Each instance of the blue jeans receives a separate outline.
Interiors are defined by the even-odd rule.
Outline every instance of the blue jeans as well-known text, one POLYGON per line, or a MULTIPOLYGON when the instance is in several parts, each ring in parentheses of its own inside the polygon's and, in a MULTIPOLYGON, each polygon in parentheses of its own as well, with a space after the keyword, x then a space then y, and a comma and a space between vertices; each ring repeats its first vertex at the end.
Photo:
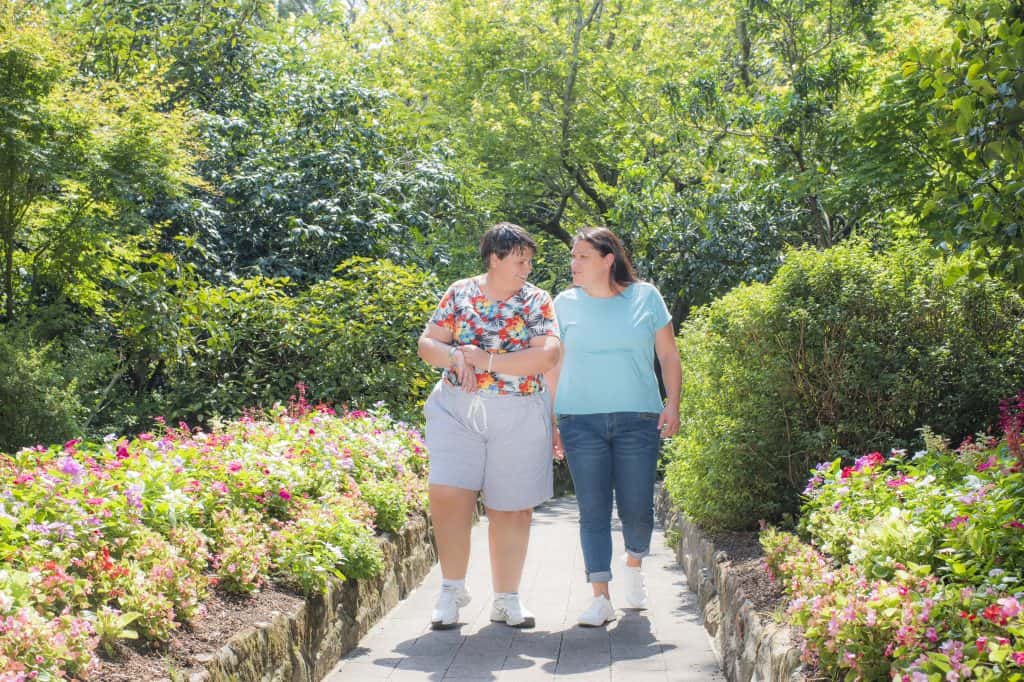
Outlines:
POLYGON ((611 522, 613 494, 617 507, 627 553, 638 559, 648 556, 653 528, 653 492, 660 447, 660 436, 657 426, 659 413, 618 412, 612 413, 558 416, 558 423, 579 506, 581 542, 588 582, 609 582, 612 576, 610 564, 612 551, 611 522))

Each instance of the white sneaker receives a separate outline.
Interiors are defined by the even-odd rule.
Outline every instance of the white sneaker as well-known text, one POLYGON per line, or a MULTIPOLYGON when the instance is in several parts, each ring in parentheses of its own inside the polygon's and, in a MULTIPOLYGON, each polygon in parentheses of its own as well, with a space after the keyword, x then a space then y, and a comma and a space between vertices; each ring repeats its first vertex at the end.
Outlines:
POLYGON ((624 568, 624 576, 625 598, 626 603, 630 608, 643 609, 647 607, 647 591, 643 572, 641 567, 632 567, 627 564, 624 568))
POLYGON ((579 616, 578 621, 579 625, 589 627, 599 627, 616 618, 615 611, 607 597, 600 595, 595 597, 589 607, 579 616))
POLYGON ((535 617, 521 602, 517 594, 511 594, 495 598, 492 608, 490 618, 491 622, 503 622, 511 627, 520 628, 535 628, 535 617))
POLYGON ((443 584, 431 617, 431 628, 435 630, 453 629, 457 624, 459 608, 463 607, 470 603, 471 597, 465 587, 443 584))

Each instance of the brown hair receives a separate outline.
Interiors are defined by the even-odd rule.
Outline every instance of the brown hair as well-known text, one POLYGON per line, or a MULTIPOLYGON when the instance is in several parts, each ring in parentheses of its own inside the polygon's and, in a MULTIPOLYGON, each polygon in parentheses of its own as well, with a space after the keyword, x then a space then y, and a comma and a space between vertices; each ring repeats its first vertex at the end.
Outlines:
POLYGON ((615 257, 610 273, 611 280, 621 286, 625 286, 639 281, 636 271, 620 238, 607 228, 603 227, 582 228, 573 238, 572 243, 574 244, 582 240, 589 244, 603 256, 611 254, 615 257))
POLYGON ((490 264, 489 258, 492 253, 500 259, 505 259, 510 253, 530 251, 532 255, 536 253, 536 244, 527 231, 520 226, 509 222, 499 222, 493 226, 483 235, 480 245, 480 255, 485 269, 489 268, 490 264))

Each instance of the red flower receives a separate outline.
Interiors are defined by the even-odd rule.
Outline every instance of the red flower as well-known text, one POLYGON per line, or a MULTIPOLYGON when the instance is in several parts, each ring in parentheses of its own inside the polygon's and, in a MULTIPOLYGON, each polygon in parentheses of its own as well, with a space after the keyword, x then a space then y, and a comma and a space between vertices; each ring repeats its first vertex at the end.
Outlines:
POLYGON ((1002 609, 999 604, 991 604, 985 608, 982 614, 984 618, 997 625, 1005 626, 1008 622, 1008 620, 1004 614, 1002 609))

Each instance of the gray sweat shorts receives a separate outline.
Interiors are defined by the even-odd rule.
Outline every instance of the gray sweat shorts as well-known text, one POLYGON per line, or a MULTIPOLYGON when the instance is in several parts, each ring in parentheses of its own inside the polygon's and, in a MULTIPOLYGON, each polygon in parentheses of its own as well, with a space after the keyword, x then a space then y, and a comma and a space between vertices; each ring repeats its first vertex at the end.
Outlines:
POLYGON ((426 420, 425 439, 430 462, 429 483, 479 491, 485 506, 500 511, 531 509, 553 496, 552 433, 550 397, 547 391, 526 396, 469 394, 441 379, 431 393, 423 407, 426 420))

